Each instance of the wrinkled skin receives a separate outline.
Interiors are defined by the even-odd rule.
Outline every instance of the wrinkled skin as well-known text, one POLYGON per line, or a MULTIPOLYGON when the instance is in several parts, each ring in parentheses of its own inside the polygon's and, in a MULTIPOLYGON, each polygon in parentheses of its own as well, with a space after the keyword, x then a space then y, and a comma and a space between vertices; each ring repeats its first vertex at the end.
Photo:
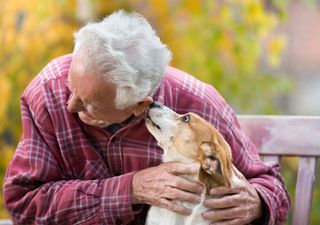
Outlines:
POLYGON ((210 190, 210 194, 205 202, 205 206, 212 209, 204 213, 203 216, 206 219, 212 222, 212 224, 225 225, 234 225, 247 224, 260 217, 262 213, 261 205, 261 201, 259 196, 254 188, 253 188, 248 182, 246 186, 240 186, 228 188, 224 187, 217 187, 210 190))
POLYGON ((190 164, 176 163, 163 163, 156 167, 151 167, 137 172, 133 178, 132 187, 133 185, 133 203, 143 203, 165 208, 177 213, 185 215, 191 214, 191 210, 176 204, 174 200, 184 201, 197 204, 200 203, 200 196, 204 189, 204 187, 200 183, 188 180, 179 175, 191 175, 197 173, 198 168, 194 167, 190 164))

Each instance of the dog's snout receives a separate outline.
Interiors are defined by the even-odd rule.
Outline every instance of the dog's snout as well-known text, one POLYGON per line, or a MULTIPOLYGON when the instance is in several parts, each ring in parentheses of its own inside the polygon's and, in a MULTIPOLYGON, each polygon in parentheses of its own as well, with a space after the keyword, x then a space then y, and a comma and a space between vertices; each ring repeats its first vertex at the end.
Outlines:
POLYGON ((161 108, 161 104, 157 102, 152 102, 149 107, 152 108, 161 108))

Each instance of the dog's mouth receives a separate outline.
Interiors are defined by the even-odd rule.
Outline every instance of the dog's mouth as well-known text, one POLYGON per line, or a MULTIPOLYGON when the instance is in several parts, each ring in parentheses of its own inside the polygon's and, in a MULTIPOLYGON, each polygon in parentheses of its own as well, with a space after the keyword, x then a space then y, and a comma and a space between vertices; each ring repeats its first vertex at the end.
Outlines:
POLYGON ((153 121, 149 115, 148 113, 146 119, 148 123, 148 120, 151 124, 159 130, 161 130, 161 127, 153 121))

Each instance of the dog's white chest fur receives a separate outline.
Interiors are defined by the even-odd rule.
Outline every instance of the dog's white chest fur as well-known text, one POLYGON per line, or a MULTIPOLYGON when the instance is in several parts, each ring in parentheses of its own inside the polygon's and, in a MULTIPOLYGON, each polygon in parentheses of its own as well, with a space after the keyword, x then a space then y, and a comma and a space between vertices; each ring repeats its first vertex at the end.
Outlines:
MULTIPOLYGON (((202 216, 202 213, 206 211, 207 209, 204 205, 205 196, 203 193, 201 203, 193 206, 193 210, 191 215, 187 216, 180 215, 163 208, 152 206, 149 211, 147 216, 146 225, 207 225, 211 222, 210 221, 204 220, 202 216)), ((190 204, 189 208, 192 205, 190 204)))
MULTIPOLYGON (((148 213, 146 223, 146 225, 206 225, 210 224, 210 221, 204 220, 202 216, 203 212, 207 211, 209 209, 208 208, 204 206, 205 196, 205 190, 204 192, 201 196, 201 201, 199 204, 195 204, 184 202, 179 202, 176 204, 180 204, 187 208, 192 209, 192 214, 188 216, 181 215, 168 210, 167 209, 154 206, 151 206, 148 213)), ((198 176, 198 174, 194 176, 194 177, 198 176)))

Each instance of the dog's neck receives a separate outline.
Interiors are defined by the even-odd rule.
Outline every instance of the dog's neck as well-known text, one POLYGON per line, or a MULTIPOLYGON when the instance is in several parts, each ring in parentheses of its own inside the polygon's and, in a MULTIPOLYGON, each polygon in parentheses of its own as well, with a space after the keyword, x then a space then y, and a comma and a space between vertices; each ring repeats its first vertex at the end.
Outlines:
POLYGON ((163 150, 162 161, 165 162, 174 162, 191 163, 196 163, 200 165, 200 164, 196 162, 192 159, 185 156, 178 151, 173 146, 169 145, 158 144, 163 150))

